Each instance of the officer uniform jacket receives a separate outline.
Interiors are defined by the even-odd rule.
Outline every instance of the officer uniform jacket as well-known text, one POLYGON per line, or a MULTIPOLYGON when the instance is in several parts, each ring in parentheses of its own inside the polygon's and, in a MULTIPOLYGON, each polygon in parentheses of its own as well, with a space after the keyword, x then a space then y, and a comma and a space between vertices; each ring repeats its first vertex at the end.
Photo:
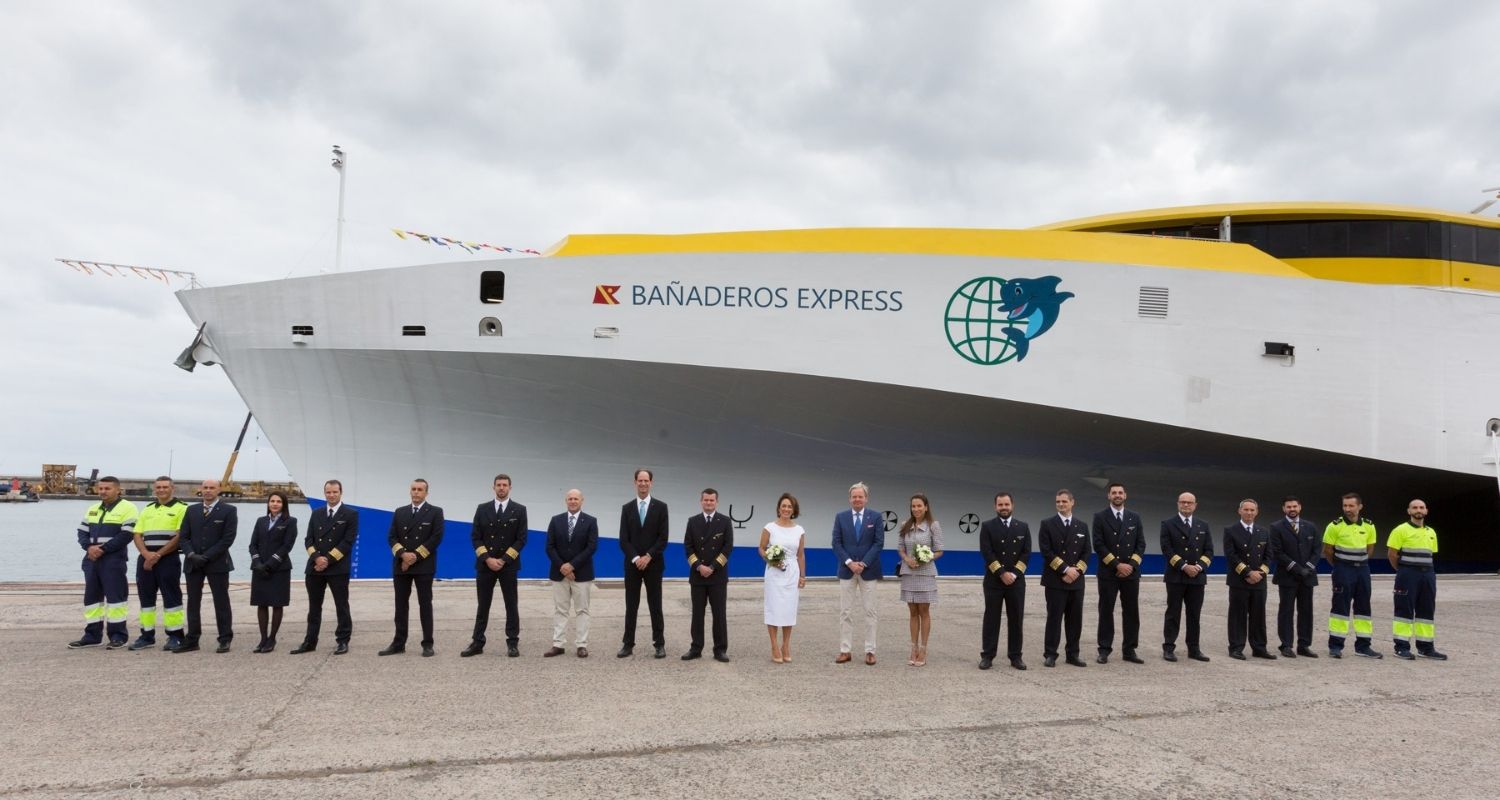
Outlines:
POLYGON ((1087 571, 1090 546, 1089 526, 1075 515, 1066 528, 1061 517, 1054 515, 1042 521, 1039 534, 1039 548, 1044 564, 1041 582, 1044 587, 1072 591, 1081 591, 1084 587, 1083 573, 1087 571), (1076 568, 1081 574, 1071 583, 1064 582, 1063 574, 1069 566, 1076 568))
POLYGON ((1211 565, 1213 556, 1212 538, 1208 524, 1194 515, 1190 529, 1179 514, 1161 522, 1161 549, 1167 562, 1164 574, 1164 582, 1194 585, 1207 585, 1207 568, 1211 565), (1195 563, 1205 570, 1194 577, 1187 576, 1183 571, 1184 566, 1195 563))
POLYGON ((713 584, 728 583, 728 563, 733 547, 733 529, 731 519, 715 511, 711 522, 701 513, 695 514, 688 519, 684 539, 684 546, 689 566, 690 584, 713 584), (699 565, 707 565, 714 571, 706 578, 700 574, 699 565))
POLYGON ((412 505, 408 504, 395 510, 388 536, 388 543, 393 554, 392 575, 421 575, 434 574, 436 569, 436 554, 444 533, 444 509, 424 502, 420 510, 414 513, 412 505), (402 554, 412 551, 418 559, 405 570, 401 570, 402 554))
POLYGON ((1031 536, 1027 523, 1011 517, 1008 528, 1000 517, 996 516, 982 524, 980 532, 980 549, 983 560, 986 565, 985 583, 992 587, 1004 587, 1000 576, 1007 571, 1023 581, 1032 547, 1031 536))
POLYGON ((233 504, 221 499, 214 504, 212 511, 206 512, 202 502, 190 504, 181 523, 179 547, 185 557, 197 554, 207 558, 208 562, 197 569, 189 561, 184 570, 189 573, 200 572, 207 574, 232 572, 233 565, 230 549, 236 536, 237 512, 233 504))
POLYGON ((1271 564, 1274 560, 1269 531, 1258 525, 1253 526, 1253 532, 1247 530, 1243 523, 1238 521, 1223 530, 1223 547, 1227 565, 1226 584, 1232 587, 1263 591, 1268 583, 1264 580, 1252 586, 1247 579, 1251 572, 1260 571, 1263 579, 1271 576, 1271 564))
POLYGON ((1123 509, 1123 520, 1117 519, 1112 507, 1094 514, 1092 530, 1094 552, 1099 556, 1097 578, 1102 581, 1139 580, 1141 562, 1146 549, 1143 525, 1139 514, 1128 509, 1123 509), (1121 580, 1115 570, 1120 561, 1129 562, 1133 568, 1132 574, 1121 580))
POLYGON ((249 552, 253 560, 257 558, 268 567, 271 572, 289 571, 291 567, 289 552, 296 543, 298 531, 298 521, 283 511, 273 524, 269 515, 258 518, 254 526, 249 546, 249 552))
POLYGON ((350 573, 350 557, 357 542, 358 528, 358 512, 347 503, 341 503, 336 514, 330 515, 327 507, 311 513, 304 542, 309 558, 305 571, 307 575, 331 576, 346 575, 350 573), (320 573, 314 569, 317 556, 326 556, 329 561, 327 568, 320 573))
POLYGON ((1272 582, 1280 584, 1317 586, 1318 582, 1316 567, 1322 551, 1321 536, 1315 525, 1299 517, 1294 530, 1284 517, 1270 526, 1271 545, 1275 560, 1276 572, 1272 582), (1306 567, 1305 571, 1294 568, 1298 566, 1306 567))
POLYGON ((471 532, 471 543, 476 555, 475 569, 488 574, 489 570, 484 563, 485 559, 493 557, 505 561, 501 572, 519 569, 520 556, 526 544, 528 532, 527 507, 513 500, 507 500, 504 512, 496 512, 497 501, 493 499, 477 506, 471 532))

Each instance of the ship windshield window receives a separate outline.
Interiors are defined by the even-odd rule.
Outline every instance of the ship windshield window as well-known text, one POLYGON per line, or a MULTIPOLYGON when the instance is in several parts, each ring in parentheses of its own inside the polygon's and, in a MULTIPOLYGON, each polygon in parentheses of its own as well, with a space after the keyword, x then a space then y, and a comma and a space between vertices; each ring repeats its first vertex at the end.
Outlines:
POLYGON ((1450 226, 1448 259, 1456 261, 1475 263, 1475 237, 1478 229, 1472 226, 1454 224, 1450 226))
POLYGON ((1475 250, 1473 263, 1489 265, 1500 265, 1500 229, 1475 227, 1475 250))
POLYGON ((1344 221, 1322 221, 1309 224, 1309 236, 1310 254, 1319 257, 1348 255, 1350 245, 1349 223, 1344 221))
POLYGON ((1283 223, 1269 226, 1269 253, 1280 258, 1304 258, 1310 256, 1308 223, 1283 223))
POLYGON ((501 271, 485 271, 481 273, 480 290, 480 298, 482 303, 489 304, 498 304, 503 302, 505 298, 505 273, 501 271))
POLYGON ((1400 220, 1390 223, 1389 256, 1396 258, 1429 258, 1428 239, 1428 224, 1422 221, 1400 220))
POLYGON ((1348 255, 1356 257, 1386 257, 1390 255, 1390 223, 1382 221, 1355 221, 1350 223, 1350 243, 1348 255))

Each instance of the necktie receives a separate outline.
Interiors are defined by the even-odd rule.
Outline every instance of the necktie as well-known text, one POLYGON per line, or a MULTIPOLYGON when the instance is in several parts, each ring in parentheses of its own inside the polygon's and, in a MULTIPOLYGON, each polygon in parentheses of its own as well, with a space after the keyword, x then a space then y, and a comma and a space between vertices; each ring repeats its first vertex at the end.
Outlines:
POLYGON ((1010 523, 1010 518, 1002 518, 1002 522, 1004 527, 1008 530, 1010 523))
POLYGON ((1192 521, 1191 517, 1184 517, 1184 525, 1190 529, 1192 528, 1192 521))
POLYGON ((706 514, 704 518, 706 524, 710 524, 711 522, 712 517, 711 516, 706 514))
POLYGON ((1063 518, 1062 520, 1064 528, 1071 528, 1071 520, 1067 518, 1063 518))
POLYGON ((644 525, 644 521, 646 516, 647 506, 647 501, 643 499, 639 501, 639 519, 641 524, 644 525))
POLYGON ((413 515, 417 514, 419 511, 419 506, 414 505, 413 507, 412 505, 412 511, 413 515))
POLYGON ((570 515, 568 520, 567 533, 569 541, 570 542, 573 535, 576 523, 576 516, 570 515))
POLYGON ((334 508, 330 506, 328 509, 328 516, 330 520, 334 516, 335 512, 334 508))
POLYGON ((1118 522, 1123 523, 1123 512, 1117 510, 1115 514, 1118 522))

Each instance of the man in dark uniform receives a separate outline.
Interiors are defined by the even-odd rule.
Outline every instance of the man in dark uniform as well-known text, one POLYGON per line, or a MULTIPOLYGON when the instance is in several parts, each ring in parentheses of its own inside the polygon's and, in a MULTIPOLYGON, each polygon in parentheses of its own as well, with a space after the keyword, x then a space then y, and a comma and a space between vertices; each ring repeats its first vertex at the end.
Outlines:
POLYGON ((411 504, 395 509, 387 540, 393 554, 392 576, 395 593, 395 634, 391 644, 377 655, 385 656, 404 652, 408 633, 410 594, 415 585, 419 606, 419 615, 422 628, 422 657, 434 657, 432 589, 436 566, 436 554, 444 532, 444 515, 442 509, 427 503, 428 481, 419 478, 412 482, 409 489, 411 504))
POLYGON ((1114 609, 1116 598, 1120 599, 1123 628, 1123 660, 1133 663, 1145 663, 1136 654, 1139 630, 1139 599, 1140 576, 1139 569, 1146 546, 1141 518, 1137 513, 1125 508, 1127 493, 1122 483, 1110 483, 1107 489, 1109 508, 1094 514, 1092 528, 1093 548, 1099 559, 1097 578, 1099 603, 1097 635, 1098 663, 1107 663, 1114 639, 1114 609))
POLYGON ((1271 660, 1277 658, 1267 650, 1265 610, 1267 598, 1267 584, 1273 559, 1269 531, 1254 523, 1258 513, 1258 502, 1252 499, 1244 499, 1238 506, 1239 521, 1223 530, 1223 544, 1227 567, 1226 582, 1229 588, 1228 633, 1228 649, 1231 659, 1245 660, 1243 650, 1248 637, 1253 657, 1271 660))
POLYGON ((232 504, 219 501, 220 484, 219 480, 207 479, 201 485, 202 504, 193 504, 186 510, 181 524, 179 541, 187 577, 187 632, 182 646, 172 652, 179 653, 198 651, 201 632, 201 604, 204 581, 209 583, 215 609, 218 646, 215 653, 229 653, 232 637, 232 609, 229 597, 229 575, 233 568, 230 548, 236 536, 237 512, 232 504))
POLYGON ((1055 497, 1056 515, 1042 521, 1039 531, 1039 548, 1045 566, 1041 580, 1045 593, 1047 614, 1044 632, 1044 667, 1055 667, 1059 639, 1065 624, 1067 636, 1066 663, 1083 668, 1087 664, 1079 657, 1084 587, 1090 544, 1088 525, 1073 517, 1074 497, 1070 490, 1058 490, 1055 497))
POLYGON ((1007 625, 1007 653, 1011 666, 1019 671, 1027 669, 1022 657, 1024 600, 1026 584, 1024 577, 1031 551, 1031 536, 1027 523, 1013 518, 1013 497, 1007 492, 999 492, 995 498, 996 517, 984 523, 980 532, 980 549, 986 568, 983 586, 985 606, 982 623, 982 645, 979 669, 989 670, 997 653, 1002 606, 1007 625))
POLYGON ((727 599, 728 562, 733 549, 733 527, 730 518, 716 513, 718 494, 715 489, 707 488, 700 495, 702 514, 689 517, 684 538, 684 547, 688 563, 692 605, 691 640, 689 651, 681 657, 684 661, 701 658, 704 641, 705 606, 712 606, 713 620, 713 658, 721 662, 728 662, 727 649, 728 639, 726 605, 727 599))
POLYGON ((486 633, 495 586, 499 583, 506 612, 507 657, 519 657, 519 618, 517 594, 517 577, 520 566, 520 555, 526 544, 528 531, 527 511, 525 506, 509 499, 512 482, 507 474, 498 474, 493 481, 495 499, 477 505, 470 539, 476 555, 476 585, 478 605, 471 643, 460 655, 468 658, 482 653, 486 643, 486 633))
POLYGON ((1164 577, 1167 591, 1167 606, 1164 622, 1163 659, 1170 662, 1178 661, 1174 651, 1185 604, 1187 618, 1186 640, 1190 659, 1206 662, 1210 660, 1200 649, 1200 617, 1207 579, 1206 572, 1213 559, 1212 537, 1207 523, 1195 517, 1196 498, 1192 493, 1184 492, 1177 498, 1178 514, 1160 523, 1161 551, 1167 560, 1164 577))
POLYGON ((1311 648, 1313 629, 1313 594, 1318 582, 1316 562, 1321 552, 1321 535, 1313 524, 1300 518, 1301 504, 1298 498, 1289 495, 1283 502, 1284 517, 1270 526, 1272 548, 1276 561, 1276 572, 1273 582, 1278 586, 1279 600, 1277 624, 1281 656, 1288 658, 1297 657, 1318 658, 1311 648), (1294 610, 1295 614, 1295 638, 1293 632, 1294 610))
POLYGON ((327 509, 311 512, 304 543, 309 557, 306 568, 305 584, 309 599, 307 630, 302 643, 290 652, 294 655, 316 650, 321 626, 321 613, 325 592, 331 592, 335 604, 337 621, 335 655, 347 654, 352 630, 352 619, 349 605, 350 557, 357 542, 358 528, 358 512, 342 503, 342 486, 340 480, 328 480, 324 487, 327 509))
POLYGON ((633 477, 638 498, 623 504, 619 530, 619 543, 625 558, 623 570, 625 589, 625 625, 621 648, 616 656, 620 658, 630 657, 633 653, 641 591, 644 584, 651 621, 655 658, 665 658, 664 619, 662 609, 663 554, 668 541, 669 522, 667 504, 650 496, 654 475, 650 470, 638 469, 633 477))

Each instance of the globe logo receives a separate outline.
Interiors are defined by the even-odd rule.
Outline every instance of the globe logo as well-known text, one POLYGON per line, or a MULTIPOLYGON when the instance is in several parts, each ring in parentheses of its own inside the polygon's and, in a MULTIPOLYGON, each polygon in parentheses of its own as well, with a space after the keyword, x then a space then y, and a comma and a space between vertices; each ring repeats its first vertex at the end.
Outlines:
POLYGON ((980 277, 966 282, 950 297, 945 314, 947 337, 950 344, 959 355, 972 363, 989 366, 1001 364, 1016 357, 1018 349, 1004 329, 1012 324, 1002 306, 1005 302, 1002 290, 1006 282, 1004 278, 980 277))
POLYGON ((1062 279, 1056 276, 1008 279, 986 276, 966 281, 950 298, 945 313, 945 326, 949 343, 960 356, 973 363, 988 366, 1025 359, 1030 351, 1030 342, 1048 331, 1059 317, 1061 304, 1075 296, 1070 292, 1057 292, 1062 279))

